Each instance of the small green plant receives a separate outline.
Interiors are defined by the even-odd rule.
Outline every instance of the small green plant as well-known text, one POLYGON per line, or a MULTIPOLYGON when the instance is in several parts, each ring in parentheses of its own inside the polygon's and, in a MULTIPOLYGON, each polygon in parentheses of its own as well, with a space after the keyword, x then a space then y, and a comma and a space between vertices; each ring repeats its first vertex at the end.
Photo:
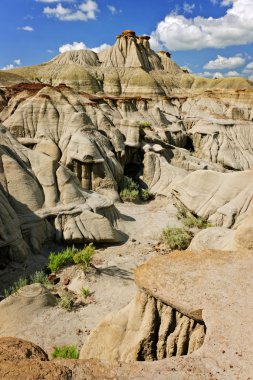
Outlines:
POLYGON ((18 281, 13 284, 10 288, 4 290, 4 296, 5 298, 15 293, 21 288, 29 284, 28 279, 26 278, 21 277, 18 281))
POLYGON ((211 224, 206 221, 205 219, 197 216, 194 216, 185 206, 181 205, 180 206, 178 209, 177 217, 179 218, 184 225, 185 227, 190 228, 197 227, 195 228, 203 229, 209 227, 211 227, 211 224))
POLYGON ((143 128, 147 127, 151 127, 152 123, 151 125, 151 122, 143 121, 145 122, 139 122, 139 127, 143 127, 143 128))
POLYGON ((187 249, 192 239, 192 234, 184 228, 178 228, 174 227, 176 228, 164 228, 162 237, 164 242, 173 250, 177 249, 182 250, 187 249))
POLYGON ((93 256, 95 252, 95 248, 93 245, 93 243, 91 243, 88 245, 83 249, 74 254, 73 259, 74 263, 79 265, 81 266, 86 270, 90 264, 92 257, 93 256))
POLYGON ((85 298, 85 299, 91 295, 91 293, 89 289, 84 287, 82 287, 80 291, 80 295, 84 298, 85 298))
POLYGON ((74 303, 72 298, 70 294, 66 293, 63 293, 60 297, 57 303, 58 306, 62 308, 68 310, 66 311, 71 311, 73 309, 74 303))
POLYGON ((71 247, 67 247, 63 252, 54 253, 50 253, 49 258, 48 268, 52 271, 50 272, 56 272, 60 267, 64 266, 73 262, 73 257, 74 255, 77 251, 74 247, 70 248, 71 247))
POLYGON ((139 198, 139 185, 129 177, 125 176, 122 181, 120 185, 120 189, 121 189, 120 193, 120 197, 123 202, 136 202, 139 198))
POLYGON ((144 202, 145 201, 153 200, 155 197, 155 195, 148 190, 150 189, 141 189, 140 196, 141 194, 141 198, 144 202))
POLYGON ((77 347, 74 345, 65 345, 67 346, 58 347, 54 347, 54 352, 53 350, 52 357, 55 358, 74 359, 78 359, 79 357, 79 353, 77 347))
POLYGON ((39 283, 45 285, 49 284, 49 281, 47 275, 42 271, 37 271, 32 275, 30 277, 29 282, 30 284, 35 283, 39 283))

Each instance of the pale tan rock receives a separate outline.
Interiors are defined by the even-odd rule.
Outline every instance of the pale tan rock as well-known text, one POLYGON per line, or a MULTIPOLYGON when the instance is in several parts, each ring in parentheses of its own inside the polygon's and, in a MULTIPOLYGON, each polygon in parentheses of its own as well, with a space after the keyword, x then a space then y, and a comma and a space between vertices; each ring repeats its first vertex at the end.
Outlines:
POLYGON ((113 361, 118 358, 125 361, 132 360, 154 359, 154 345, 158 342, 158 358, 161 359, 166 351, 167 356, 191 353, 190 355, 149 363, 121 364, 120 369, 114 364, 115 371, 123 376, 129 374, 131 367, 131 379, 138 378, 151 379, 156 372, 156 378, 163 379, 170 377, 174 379, 187 379, 187 370, 191 373, 192 378, 208 379, 215 378, 219 379, 230 378, 250 378, 252 355, 251 348, 253 337, 247 328, 252 323, 251 280, 250 266, 252 261, 252 255, 250 251, 209 251, 196 252, 174 252, 168 255, 153 258, 136 270, 135 277, 137 285, 141 290, 133 301, 125 308, 105 318, 93 332, 81 352, 81 357, 94 357, 113 361), (173 333, 169 334, 166 345, 164 338, 172 317, 171 310, 175 310, 174 315, 175 320, 173 333), (192 333, 194 321, 204 321, 207 329, 205 336, 203 325, 199 324, 192 333), (157 323, 161 324, 159 333, 152 335, 157 327, 157 323), (162 318, 157 317, 162 314, 162 318))

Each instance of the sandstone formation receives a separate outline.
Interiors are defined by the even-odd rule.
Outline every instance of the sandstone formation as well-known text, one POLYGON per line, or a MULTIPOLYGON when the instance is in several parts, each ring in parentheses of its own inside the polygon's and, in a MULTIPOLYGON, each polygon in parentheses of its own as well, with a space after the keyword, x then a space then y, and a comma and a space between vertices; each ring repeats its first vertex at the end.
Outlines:
POLYGON ((169 359, 150 364, 121 364, 120 374, 124 374, 131 365, 131 372, 130 379, 138 378, 151 379, 156 369, 156 379, 170 378, 174 379, 198 378, 203 379, 222 379, 227 378, 234 379, 251 378, 252 347, 253 337, 248 328, 252 322, 252 285, 250 269, 252 262, 252 253, 248 251, 227 252, 213 251, 192 252, 184 251, 154 258, 137 269, 135 275, 136 284, 140 290, 133 302, 124 309, 105 318, 92 333, 90 338, 83 348, 81 354, 82 358, 90 357, 109 360, 120 359, 125 361, 138 360, 152 360, 161 359, 168 354, 184 355, 191 354, 182 358, 169 359), (206 335, 204 339, 203 321, 206 327, 206 335), (172 315, 177 319, 170 325, 172 315))

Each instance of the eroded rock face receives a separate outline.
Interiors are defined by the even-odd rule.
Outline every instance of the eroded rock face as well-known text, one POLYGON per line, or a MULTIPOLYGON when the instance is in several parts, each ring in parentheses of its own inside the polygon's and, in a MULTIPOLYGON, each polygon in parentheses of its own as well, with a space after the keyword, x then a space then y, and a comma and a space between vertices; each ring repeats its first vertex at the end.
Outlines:
POLYGON ((169 196, 173 193, 181 202, 196 214, 209 219, 213 226, 236 227, 242 218, 246 217, 252 205, 251 171, 253 163, 252 139, 253 123, 252 84, 244 79, 232 79, 210 80, 193 76, 178 67, 168 52, 155 53, 150 47, 148 36, 137 36, 133 30, 127 30, 118 36, 115 45, 98 55, 90 50, 68 52, 60 55, 43 65, 16 69, 0 74, 3 82, 0 92, 0 120, 3 124, 0 133, 0 149, 2 173, 0 180, 1 209, 5 219, 0 226, 0 244, 4 255, 21 261, 30 251, 39 252, 44 241, 49 238, 78 244, 87 241, 104 242, 116 242, 123 239, 115 228, 120 217, 113 204, 119 199, 120 184, 124 175, 130 176, 156 195, 169 196), (204 194, 197 189, 202 185, 204 194))
POLYGON ((170 357, 190 354, 202 345, 205 337, 205 327, 203 322, 189 318, 176 310, 143 292, 139 292, 131 303, 117 314, 113 313, 106 318, 102 322, 92 334, 87 343, 83 348, 80 355, 81 358, 94 358, 113 361, 117 360, 129 362, 130 361, 150 361, 159 360, 170 357))
POLYGON ((253 338, 247 327, 252 323, 252 306, 251 297, 252 287, 250 266, 252 262, 252 253, 248 251, 226 252, 208 250, 200 252, 194 251, 174 252, 168 255, 153 258, 136 270, 135 276, 136 284, 141 291, 127 307, 107 317, 92 333, 90 339, 85 345, 80 356, 94 357, 110 360, 118 358, 125 361, 138 359, 137 353, 141 354, 140 359, 153 359, 155 354, 159 360, 166 356, 165 352, 192 353, 188 355, 150 363, 121 364, 120 369, 115 366, 115 372, 121 374, 122 378, 131 372, 130 378, 134 379, 141 375, 143 379, 151 379, 156 372, 156 379, 164 379, 169 377, 177 379, 187 379, 187 373, 194 378, 208 379, 241 378, 250 378, 252 355, 251 349, 253 338), (181 316, 174 332, 165 339, 167 328, 170 324, 172 310, 177 309, 176 315, 181 316), (207 329, 203 345, 204 331, 203 325, 196 324, 189 341, 190 326, 194 325, 193 320, 204 321, 207 329), (156 334, 152 334, 155 330, 155 325, 160 324, 156 334), (194 348, 200 348, 193 352, 194 348), (235 323, 238 328, 234 329, 235 323))

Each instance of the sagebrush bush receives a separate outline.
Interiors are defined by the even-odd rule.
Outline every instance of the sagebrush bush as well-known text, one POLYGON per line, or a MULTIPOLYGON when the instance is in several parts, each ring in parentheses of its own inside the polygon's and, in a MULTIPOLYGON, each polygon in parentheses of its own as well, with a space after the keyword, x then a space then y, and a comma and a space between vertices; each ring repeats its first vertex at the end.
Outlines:
POLYGON ((211 227, 211 224, 209 223, 203 218, 196 216, 193 215, 184 205, 180 205, 180 207, 178 207, 178 211, 177 216, 181 221, 184 225, 186 227, 191 228, 195 227, 201 229, 208 228, 206 227, 211 227))
POLYGON ((120 189, 121 189, 120 193, 120 197, 123 202, 136 202, 141 199, 141 200, 146 201, 153 199, 154 199, 154 194, 151 193, 148 189, 144 189, 140 188, 139 184, 137 183, 132 179, 126 176, 125 176, 122 181, 120 185, 120 189))
POLYGON ((122 181, 120 185, 120 189, 121 189, 120 193, 120 197, 123 202, 136 202, 139 198, 139 185, 129 177, 125 176, 122 181))
POLYGON ((174 227, 176 228, 165 228, 162 235, 163 241, 167 244, 170 249, 175 250, 175 249, 182 250, 187 249, 193 237, 191 233, 184 228, 178 228, 174 227))
POLYGON ((141 199, 144 201, 148 201, 154 199, 155 197, 155 195, 148 190, 150 189, 141 189, 140 196, 141 194, 141 199))
POLYGON ((29 284, 29 282, 27 278, 25 278, 21 277, 17 282, 13 282, 15 283, 10 287, 9 288, 4 290, 4 296, 5 298, 11 295, 12 294, 16 293, 19 289, 29 284))
POLYGON ((30 284, 35 283, 39 283, 45 285, 49 284, 48 276, 42 271, 37 271, 32 275, 31 274, 29 282, 30 284))
POLYGON ((55 358, 74 359, 78 359, 79 357, 79 353, 77 347, 74 345, 65 345, 67 346, 58 347, 54 347, 54 352, 53 350, 52 357, 55 358))
POLYGON ((62 308, 68 310, 66 311, 71 311, 73 309, 74 303, 71 295, 66 292, 64 293, 63 293, 57 301, 57 305, 62 308))

